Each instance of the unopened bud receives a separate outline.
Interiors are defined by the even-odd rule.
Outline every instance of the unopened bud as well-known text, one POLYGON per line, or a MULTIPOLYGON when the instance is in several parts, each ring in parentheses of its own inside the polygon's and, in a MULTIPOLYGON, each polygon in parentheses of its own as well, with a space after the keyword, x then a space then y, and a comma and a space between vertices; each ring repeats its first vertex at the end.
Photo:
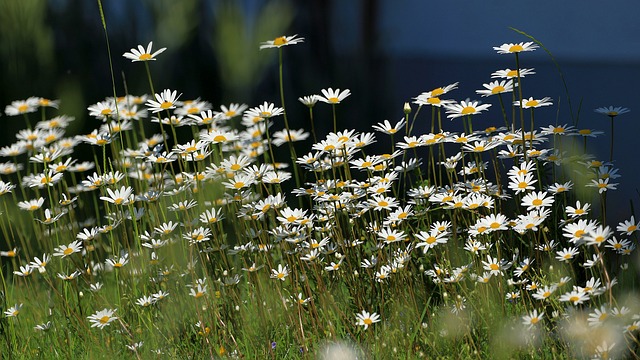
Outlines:
POLYGON ((410 102, 406 102, 405 101, 403 110, 405 114, 410 114, 411 112, 411 107, 409 103, 410 102))

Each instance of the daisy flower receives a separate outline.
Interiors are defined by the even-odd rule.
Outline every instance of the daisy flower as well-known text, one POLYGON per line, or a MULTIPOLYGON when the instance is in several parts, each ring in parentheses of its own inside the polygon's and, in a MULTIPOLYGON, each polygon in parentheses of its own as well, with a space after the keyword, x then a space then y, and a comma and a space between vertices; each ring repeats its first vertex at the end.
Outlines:
POLYGON ((114 320, 118 319, 114 314, 118 309, 111 310, 113 309, 105 309, 98 311, 94 314, 87 317, 91 323, 91 327, 97 327, 101 329, 110 324, 114 320))
POLYGON ((579 292, 574 290, 568 293, 563 294, 559 299, 559 301, 564 302, 570 302, 574 305, 577 305, 589 300, 589 295, 583 292, 579 292))
POLYGON ((566 207, 565 210, 566 213, 569 217, 574 218, 588 214, 589 208, 590 210, 590 205, 589 203, 581 204, 579 200, 576 203, 575 207, 569 206, 566 207))
POLYGON ((455 118, 477 114, 478 114, 482 111, 487 110, 492 104, 482 104, 478 101, 462 101, 458 104, 456 103, 445 105, 446 110, 447 114, 447 118, 453 119, 455 118))
POLYGON ((120 205, 125 206, 130 204, 136 198, 133 194, 133 188, 124 186, 121 187, 121 188, 114 191, 109 188, 106 189, 109 196, 104 196, 100 197, 100 199, 111 203, 116 205, 120 205))
POLYGON ((617 231, 621 233, 625 233, 630 236, 640 228, 640 222, 636 223, 635 218, 633 215, 629 220, 625 220, 624 222, 619 223, 616 229, 617 231))
POLYGON ((522 317, 523 323, 524 325, 528 325, 528 328, 531 329, 544 317, 544 313, 542 312, 538 313, 537 309, 534 309, 532 312, 522 317))
POLYGON ((177 91, 172 91, 166 88, 162 93, 154 95, 156 100, 147 100, 146 104, 149 109, 152 113, 156 113, 160 112, 164 110, 175 109, 177 100, 181 96, 177 94, 177 91))
POLYGON ((283 268, 282 264, 279 264, 277 269, 273 269, 272 268, 270 277, 274 279, 279 279, 277 280, 285 281, 287 276, 289 275, 288 267, 286 264, 283 268))
POLYGON ((569 247, 571 248, 564 248, 563 250, 559 251, 556 252, 557 256, 556 257, 557 260, 565 262, 570 260, 574 258, 579 252, 577 248, 573 247, 569 247))
POLYGON ((519 43, 505 43, 498 47, 493 47, 494 50, 498 52, 498 54, 506 54, 524 52, 533 51, 539 47, 532 42, 521 42, 519 43))
POLYGON ((511 92, 513 89, 512 81, 506 80, 502 80, 500 81, 494 81, 487 84, 483 84, 484 89, 476 90, 476 93, 483 97, 487 97, 493 95, 507 92, 511 92))
POLYGON ((33 99, 34 98, 30 98, 26 100, 18 100, 14 101, 9 105, 5 106, 5 114, 8 116, 14 116, 33 112, 37 111, 38 106, 38 102, 33 99))
POLYGON ((393 126, 387 119, 386 121, 385 119, 383 123, 379 123, 376 125, 371 126, 376 130, 383 133, 390 135, 392 135, 396 133, 400 130, 402 129, 406 122, 404 118, 403 118, 395 124, 393 126))
POLYGON ((282 36, 278 37, 273 40, 265 41, 260 44, 260 50, 268 48, 280 48, 284 46, 297 44, 303 42, 305 38, 297 37, 297 34, 292 36, 282 36))
POLYGON ((166 50, 166 48, 162 48, 152 53, 152 47, 153 43, 150 41, 146 49, 142 45, 138 45, 138 49, 132 48, 130 52, 125 52, 122 56, 126 58, 132 60, 132 62, 143 61, 155 61, 156 59, 155 57, 166 50))
POLYGON ((23 304, 15 304, 15 305, 7 309, 4 313, 6 317, 17 317, 19 314, 23 306, 23 304))
POLYGON ((318 100, 330 104, 339 104, 343 100, 351 94, 349 89, 346 89, 341 92, 340 89, 335 89, 329 88, 327 89, 322 89, 321 91, 324 96, 318 96, 318 100))
POLYGON ((429 232, 421 231, 415 235, 416 240, 417 239, 421 241, 416 245, 416 248, 421 247, 425 247, 422 249, 424 254, 430 249, 433 248, 439 244, 445 244, 448 240, 446 232, 440 232, 436 229, 433 229, 429 232))
POLYGON ((304 105, 311 108, 312 107, 316 104, 319 99, 319 96, 317 95, 309 95, 311 96, 307 96, 299 97, 298 100, 299 101, 304 105))
POLYGON ((524 109, 530 108, 534 108, 553 105, 552 101, 551 103, 551 98, 547 97, 542 98, 537 100, 532 97, 528 98, 530 99, 522 99, 522 101, 516 101, 514 102, 514 106, 520 106, 524 109))
POLYGON ((592 181, 584 186, 591 187, 593 187, 598 189, 598 193, 601 194, 609 190, 617 190, 617 187, 618 183, 609 183, 610 178, 605 178, 607 179, 590 180, 592 181))
POLYGON ((524 196, 522 199, 521 205, 527 207, 527 211, 540 208, 546 207, 550 207, 554 202, 554 197, 546 197, 550 195, 545 191, 537 192, 534 191, 524 196))
POLYGON ((74 241, 68 245, 61 245, 56 248, 54 254, 53 252, 53 256, 59 256, 63 258, 77 252, 80 252, 82 248, 82 244, 80 241, 76 240, 74 241))
POLYGON ((364 326, 365 331, 371 325, 380 321, 380 317, 376 312, 370 313, 364 310, 361 311, 363 312, 356 314, 356 318, 357 320, 356 325, 360 326, 364 326))
MULTIPOLYGON (((518 70, 514 70, 507 68, 508 69, 501 70, 495 71, 497 72, 492 73, 491 77, 494 78, 499 78, 510 79, 517 78, 518 76, 518 70)), ((520 78, 524 78, 525 76, 535 74, 535 73, 534 69, 530 69, 522 68, 524 69, 520 69, 519 74, 520 78)))
POLYGON ((623 114, 630 112, 631 111, 627 108, 616 106, 607 106, 609 107, 604 107, 596 108, 594 111, 597 113, 605 115, 610 117, 614 117, 623 114))

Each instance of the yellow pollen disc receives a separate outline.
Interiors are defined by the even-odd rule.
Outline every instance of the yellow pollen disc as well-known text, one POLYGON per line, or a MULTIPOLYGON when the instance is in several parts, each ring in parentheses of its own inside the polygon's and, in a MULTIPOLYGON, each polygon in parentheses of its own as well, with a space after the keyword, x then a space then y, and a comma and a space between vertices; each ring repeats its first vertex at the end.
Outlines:
POLYGON ((579 300, 579 297, 577 296, 573 296, 569 298, 569 301, 574 302, 575 302, 579 300))
POLYGON ((390 236, 387 236, 386 240, 390 242, 393 241, 397 240, 396 239, 396 237, 392 235, 388 235, 390 236))
POLYGON ((522 46, 518 44, 514 45, 512 45, 508 50, 508 51, 513 53, 518 52, 520 52, 524 50, 522 46))
POLYGON ((56 136, 54 135, 50 135, 46 137, 45 138, 45 142, 49 143, 55 140, 56 138, 56 136))
POLYGON ((200 109, 195 107, 191 107, 193 108, 188 109, 187 113, 190 114, 195 114, 201 111, 200 110, 200 109))
POLYGON ((537 206, 538 206, 542 205, 543 201, 539 199, 535 199, 532 201, 532 205, 537 206))
POLYGON ((331 97, 327 99, 330 103, 338 103, 339 101, 340 100, 336 97, 331 97))
POLYGON ((497 94, 505 91, 505 89, 504 87, 499 85, 499 86, 494 87, 491 91, 492 94, 497 94))
POLYGON ((293 222, 297 220, 299 218, 296 216, 292 215, 288 217, 285 219, 289 222, 293 222))
POLYGON ((602 236, 599 236, 595 238, 594 241, 598 243, 600 243, 606 239, 602 236))
POLYGON ((48 177, 46 176, 42 178, 40 182, 42 183, 40 184, 46 184, 50 182, 52 180, 48 177))
POLYGON ((99 320, 100 323, 105 324, 109 322, 110 318, 110 317, 106 315, 102 317, 99 320))
POLYGON ((144 53, 139 56, 139 60, 144 61, 152 59, 152 58, 151 54, 145 53, 144 53))
POLYGON ((389 204, 389 203, 383 200, 381 201, 379 201, 378 204, 379 206, 384 207, 388 206, 389 204))
POLYGON ((477 229, 478 233, 482 233, 486 231, 488 229, 485 227, 480 227, 477 229))
POLYGON ((189 146, 186 150, 186 152, 194 152, 198 149, 196 147, 192 146, 190 148, 189 146))
POLYGON ((605 183, 599 183, 598 186, 598 188, 606 188, 607 186, 607 184, 605 183))
POLYGON ((462 202, 459 202, 455 203, 453 207, 456 208, 460 208, 464 205, 463 204, 462 202))
POLYGON ((506 135, 504 138, 505 141, 509 141, 514 139, 516 137, 513 135, 506 135))
POLYGON ((534 100, 530 100, 525 103, 525 106, 530 107, 534 107, 538 105, 539 104, 538 101, 534 100))
POLYGON ((368 167, 372 166, 372 162, 366 161, 362 163, 361 166, 362 167, 368 167))
POLYGON ((506 76, 509 77, 516 77, 518 74, 517 70, 509 70, 511 71, 507 72, 506 76))
POLYGON ((579 134, 583 135, 587 135, 591 134, 591 130, 589 129, 581 129, 580 131, 579 129, 579 134))
POLYGON ((100 139, 96 141, 96 144, 101 146, 107 144, 107 140, 101 139, 100 139))
POLYGON ((496 222, 493 222, 490 226, 490 228, 495 229, 499 228, 500 226, 500 224, 496 222))
POLYGON ((30 211, 34 211, 40 208, 38 207, 40 206, 35 205, 31 205, 29 209, 30 211))
POLYGON ((523 189, 527 187, 529 185, 525 182, 521 182, 518 184, 518 188, 523 189))
POLYGON ((557 127, 553 129, 553 133, 557 133, 556 134, 560 133, 564 133, 565 131, 566 130, 562 127, 557 127))
POLYGON ((532 318, 530 322, 532 323, 530 324, 537 324, 539 322, 539 318, 535 317, 533 318, 532 318))
POLYGON ((613 117, 618 115, 618 112, 614 111, 609 112, 607 114, 608 116, 612 116, 613 117))
POLYGON ((468 107, 463 108, 461 112, 461 114, 465 115, 472 114, 476 112, 476 110, 475 108, 471 106, 466 106, 468 107))
POLYGON ((343 143, 348 141, 350 139, 346 136, 342 136, 338 138, 338 141, 343 143))
POLYGON ((118 198, 114 200, 114 203, 118 205, 122 204, 124 200, 123 198, 118 198))
POLYGON ((231 165, 230 169, 234 171, 240 170, 241 169, 241 165, 237 164, 232 164, 234 165, 231 165))
POLYGON ((273 43, 276 46, 281 46, 287 44, 288 41, 287 41, 286 37, 282 36, 275 39, 273 43))
POLYGON ((245 183, 240 181, 234 184, 234 188, 239 189, 245 186, 245 183))
POLYGON ((107 108, 108 109, 105 109, 101 110, 101 115, 110 115, 112 112, 112 110, 107 108))
POLYGON ((166 160, 166 158, 162 157, 158 157, 156 160, 156 162, 165 162, 166 160))
POLYGON ((575 214, 580 214, 578 215, 583 214, 585 213, 585 210, 583 209, 576 209, 575 212, 575 214))
POLYGON ((638 225, 632 225, 627 228, 627 232, 631 232, 636 231, 638 227, 636 226, 638 225))
POLYGON ((204 294, 203 292, 197 292, 195 296, 195 298, 199 298, 205 295, 204 294))
POLYGON ((429 244, 432 244, 436 242, 436 237, 433 236, 429 236, 426 240, 425 238, 425 242, 429 244))
POLYGON ((440 88, 437 88, 431 91, 431 95, 432 97, 436 97, 440 95, 444 94, 444 89, 440 88))
POLYGON ((112 266, 116 268, 120 268, 124 265, 122 263, 118 262, 119 263, 116 263, 112 266))
POLYGON ((364 324, 366 325, 370 325, 374 322, 369 318, 367 318, 363 320, 364 324))
POLYGON ((572 235, 577 238, 582 238, 580 237, 584 236, 585 232, 584 230, 578 230, 572 235))
POLYGON ((277 276, 278 279, 280 279, 284 278, 284 273, 278 273, 277 276))
POLYGON ((22 112, 26 112, 28 110, 28 106, 25 104, 18 106, 18 111, 22 113, 22 112))
POLYGON ((408 143, 408 146, 412 148, 412 147, 416 147, 419 143, 415 141, 411 141, 413 142, 408 143))
POLYGON ((473 147, 475 148, 472 150, 480 152, 484 151, 485 147, 480 145, 480 146, 473 147))
POLYGON ((496 264, 490 264, 490 269, 496 271, 494 270, 499 270, 499 266, 496 264))
POLYGON ((428 98, 426 102, 429 104, 435 105, 440 104, 441 100, 437 97, 430 97, 432 98, 428 98))
POLYGON ((331 145, 327 145, 326 147, 325 145, 324 151, 331 151, 335 149, 335 146, 331 145))
POLYGON ((404 212, 402 213, 397 216, 399 220, 400 219, 404 219, 407 218, 408 214, 404 212))
POLYGON ((72 249, 74 248, 66 248, 63 252, 64 255, 68 255, 72 254, 74 250, 72 249))
POLYGON ((173 103, 168 101, 164 101, 164 102, 160 104, 160 108, 164 109, 168 109, 173 106, 173 103))
POLYGON ((468 141, 468 138, 464 137, 458 137, 460 138, 456 139, 456 142, 459 143, 463 143, 468 141))
POLYGON ((566 188, 563 187, 559 187, 557 190, 558 193, 566 191, 566 188))

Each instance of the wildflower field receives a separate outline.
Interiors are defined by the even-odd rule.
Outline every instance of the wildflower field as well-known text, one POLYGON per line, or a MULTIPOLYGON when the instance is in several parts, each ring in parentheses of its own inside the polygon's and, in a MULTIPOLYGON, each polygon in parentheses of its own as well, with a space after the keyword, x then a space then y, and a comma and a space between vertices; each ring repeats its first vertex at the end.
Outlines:
POLYGON ((633 204, 607 204, 607 193, 615 191, 619 170, 614 167, 614 124, 630 110, 624 107, 583 104, 596 110, 579 116, 601 116, 609 126, 605 131, 580 128, 578 112, 554 123, 536 121, 537 112, 554 112, 554 99, 527 94, 527 83, 536 81, 535 70, 527 67, 527 53, 544 47, 536 40, 495 46, 496 57, 511 57, 513 68, 494 71, 474 94, 455 94, 458 83, 438 84, 407 102, 394 120, 377 119, 371 130, 341 129, 341 104, 358 95, 347 89, 310 89, 314 94, 289 94, 282 81, 288 52, 306 44, 302 36, 283 36, 258 44, 263 52, 277 51, 279 84, 268 97, 280 97, 280 103, 215 105, 203 99, 184 99, 178 89, 155 89, 153 65, 165 49, 141 44, 111 61, 124 61, 148 76, 149 94, 117 93, 114 79, 113 95, 88 107, 87 115, 97 126, 88 135, 67 132, 73 118, 57 112, 59 101, 34 96, 5 106, 5 121, 25 121, 14 142, 0 148, 1 297, 0 352, 7 359, 158 358, 360 358, 637 358, 640 305, 637 290, 637 244, 640 223, 634 216, 633 204), (612 222, 606 215, 609 206, 628 208, 626 220, 612 222), (492 128, 474 129, 473 117, 491 115, 497 122, 492 128), (288 118, 289 107, 308 107, 308 118, 288 118), (608 144, 608 159, 590 156, 589 149, 608 144), (330 107, 331 118, 313 117, 316 106, 330 107), (331 124, 328 134, 315 130, 318 122, 331 124), (448 129, 455 123, 462 123, 462 133, 448 129))

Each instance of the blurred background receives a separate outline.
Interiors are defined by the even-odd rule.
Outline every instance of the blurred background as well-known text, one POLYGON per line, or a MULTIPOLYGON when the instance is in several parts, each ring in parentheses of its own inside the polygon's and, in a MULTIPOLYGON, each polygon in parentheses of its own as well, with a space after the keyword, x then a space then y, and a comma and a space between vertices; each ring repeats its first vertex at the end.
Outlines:
MULTIPOLYGON (((603 160, 609 157, 608 118, 593 112, 594 108, 612 105, 629 107, 632 111, 616 119, 615 166, 621 169, 620 189, 611 195, 622 214, 629 214, 629 198, 638 203, 640 182, 635 174, 637 137, 640 129, 637 119, 640 76, 640 2, 613 0, 604 5, 601 1, 510 1, 488 0, 481 1, 367 0, 339 1, 321 0, 294 1, 274 0, 103 0, 103 4, 112 52, 117 94, 136 94, 149 93, 144 65, 124 59, 121 55, 135 46, 153 41, 155 48, 168 48, 151 66, 156 90, 167 88, 183 93, 181 99, 203 98, 216 107, 236 101, 254 106, 266 100, 279 103, 277 76, 277 50, 259 50, 260 42, 280 36, 298 34, 306 39, 303 44, 285 48, 285 90, 289 115, 294 128, 307 127, 306 109, 295 100, 301 96, 315 94, 328 87, 350 89, 353 95, 339 106, 340 128, 370 129, 370 125, 388 119, 393 122, 401 118, 403 103, 425 91, 459 81, 459 88, 448 97, 456 100, 481 99, 474 92, 490 81, 491 72, 515 66, 512 56, 496 54, 492 47, 503 43, 529 41, 509 27, 525 31, 544 43, 560 66, 571 98, 567 98, 561 77, 549 55, 541 49, 522 55, 522 67, 535 68, 537 74, 524 80, 525 96, 552 97, 555 106, 542 109, 536 115, 537 125, 572 123, 572 116, 579 119, 578 127, 604 130, 606 135, 589 142, 589 150, 603 160)), ((36 96, 62 100, 60 112, 76 117, 76 133, 88 132, 97 126, 87 115, 86 107, 112 95, 109 62, 97 2, 85 0, 1 0, 0 13, 0 106, 4 109, 11 101, 36 96)), ((0 147, 11 143, 24 122, 3 116, 0 147)), ((330 125, 330 107, 316 106, 319 134, 325 134, 330 125)), ((501 123, 496 111, 473 118, 478 128, 501 123)), ((421 119, 426 127, 427 111, 421 119)), ((457 130, 458 123, 453 123, 450 130, 457 130)))

